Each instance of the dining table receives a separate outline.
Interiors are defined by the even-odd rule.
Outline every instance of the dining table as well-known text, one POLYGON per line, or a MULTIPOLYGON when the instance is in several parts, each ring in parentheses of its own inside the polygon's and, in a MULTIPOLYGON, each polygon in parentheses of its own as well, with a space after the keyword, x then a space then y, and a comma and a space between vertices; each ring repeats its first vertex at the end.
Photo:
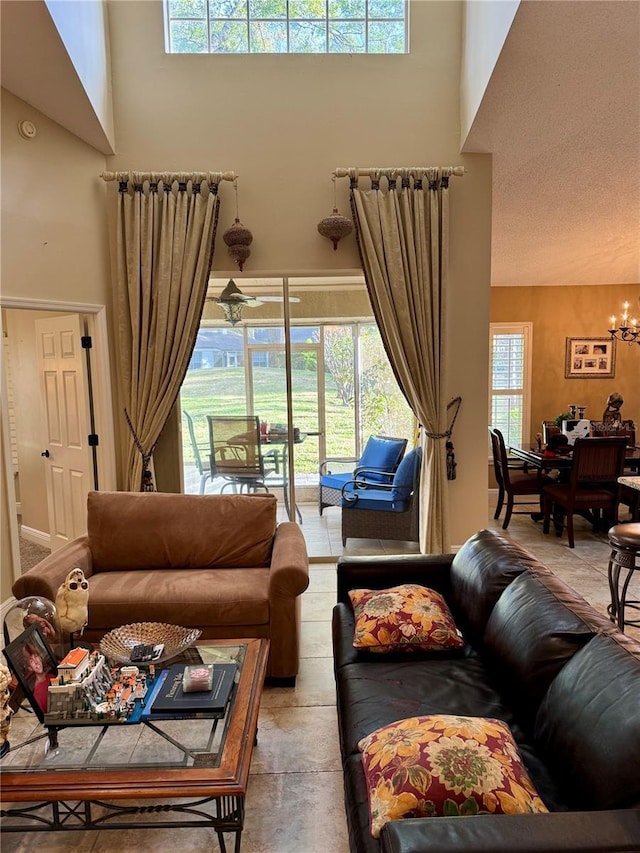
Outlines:
MULTIPOLYGON (((559 471, 570 469, 573 463, 572 452, 545 457, 543 449, 525 448, 510 445, 508 449, 509 456, 517 459, 525 463, 525 471, 529 468, 537 470, 538 476, 542 477, 542 472, 554 469, 559 471)), ((624 471, 635 475, 640 469, 640 445, 631 445, 626 448, 624 464, 624 471)), ((543 513, 531 513, 532 520, 541 521, 543 517, 543 513)), ((587 520, 594 521, 590 515, 587 520)))
MULTIPOLYGON (((542 471, 553 469, 570 469, 572 465, 572 455, 571 450, 566 454, 545 457, 543 449, 528 449, 511 445, 508 449, 509 455, 524 462, 525 466, 542 471)), ((640 446, 634 445, 626 447, 624 466, 625 471, 636 472, 640 469, 640 446)))

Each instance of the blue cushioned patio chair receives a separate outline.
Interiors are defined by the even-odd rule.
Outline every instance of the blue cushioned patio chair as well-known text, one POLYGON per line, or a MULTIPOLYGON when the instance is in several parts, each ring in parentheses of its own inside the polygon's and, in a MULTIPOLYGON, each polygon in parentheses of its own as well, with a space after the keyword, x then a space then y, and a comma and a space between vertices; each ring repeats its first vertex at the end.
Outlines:
POLYGON ((419 542, 419 486, 422 461, 422 449, 418 447, 410 451, 401 461, 390 484, 380 483, 363 488, 360 480, 352 479, 342 487, 342 542, 345 546, 347 538, 363 538, 419 542))
POLYGON ((330 506, 342 506, 342 489, 345 484, 354 479, 372 483, 391 483, 394 474, 404 455, 407 443, 406 439, 376 435, 369 437, 360 458, 352 457, 330 457, 320 462, 319 499, 319 512, 321 516, 324 508, 330 506), (349 463, 356 466, 343 473, 333 472, 329 467, 343 466, 349 463))

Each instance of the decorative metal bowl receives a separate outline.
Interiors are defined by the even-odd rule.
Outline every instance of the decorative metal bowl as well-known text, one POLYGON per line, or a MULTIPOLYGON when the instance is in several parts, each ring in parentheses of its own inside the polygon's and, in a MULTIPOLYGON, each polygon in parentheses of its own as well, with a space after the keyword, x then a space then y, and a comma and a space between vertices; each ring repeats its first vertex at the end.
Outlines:
POLYGON ((143 622, 145 623, 134 623, 114 629, 103 637, 100 642, 101 652, 110 660, 125 664, 131 664, 131 653, 134 647, 141 644, 148 645, 164 644, 164 649, 161 654, 150 662, 156 664, 170 659, 181 653, 195 642, 202 633, 201 629, 195 628, 190 629, 166 623, 143 622))

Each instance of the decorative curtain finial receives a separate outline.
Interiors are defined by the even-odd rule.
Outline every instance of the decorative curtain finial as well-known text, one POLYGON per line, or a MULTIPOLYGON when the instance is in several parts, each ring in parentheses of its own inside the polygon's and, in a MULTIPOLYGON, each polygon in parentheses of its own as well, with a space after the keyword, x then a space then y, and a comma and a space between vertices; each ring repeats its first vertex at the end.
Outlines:
POLYGON ((334 205, 332 214, 319 222, 317 226, 318 233, 332 241, 334 250, 337 250, 338 242, 344 237, 351 233, 353 229, 353 224, 351 220, 339 213, 337 206, 336 175, 332 177, 334 185, 334 205))
POLYGON ((243 265, 251 253, 249 247, 253 239, 253 235, 251 231, 242 224, 239 218, 237 177, 234 180, 234 189, 236 197, 236 217, 234 223, 223 234, 223 239, 228 248, 228 252, 230 256, 238 265, 240 271, 243 271, 243 265))

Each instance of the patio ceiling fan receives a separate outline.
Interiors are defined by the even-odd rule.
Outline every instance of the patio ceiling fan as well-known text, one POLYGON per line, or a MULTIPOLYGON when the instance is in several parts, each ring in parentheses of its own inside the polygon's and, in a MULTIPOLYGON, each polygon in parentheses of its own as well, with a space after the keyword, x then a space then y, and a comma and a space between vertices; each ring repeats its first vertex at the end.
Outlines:
MULTIPOLYGON (((266 295, 256 296, 244 294, 237 286, 232 278, 228 283, 221 293, 219 297, 208 296, 205 300, 214 302, 220 306, 224 313, 227 321, 232 326, 236 325, 242 318, 242 310, 246 307, 258 307, 260 304, 270 302, 283 302, 285 297, 278 295, 266 295)), ((297 297, 289 297, 289 302, 298 302, 301 300, 297 297)))

